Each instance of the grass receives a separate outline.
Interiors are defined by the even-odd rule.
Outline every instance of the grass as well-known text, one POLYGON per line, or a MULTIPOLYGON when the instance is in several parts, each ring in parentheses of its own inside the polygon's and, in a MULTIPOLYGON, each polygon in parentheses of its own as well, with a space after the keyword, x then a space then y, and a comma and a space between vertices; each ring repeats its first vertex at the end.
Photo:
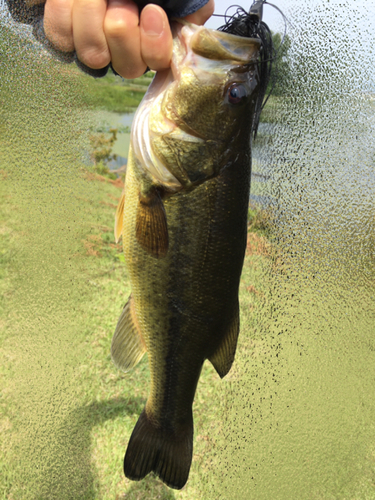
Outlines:
MULTIPOLYGON (((3 438, 0 443, 0 497, 9 500, 71 498, 88 499, 199 499, 210 468, 212 454, 223 424, 218 419, 224 386, 209 362, 204 365, 194 405, 195 436, 193 461, 188 485, 180 492, 172 491, 151 475, 137 484, 123 477, 122 463, 128 440, 146 400, 149 383, 147 356, 129 375, 118 372, 110 359, 111 338, 121 310, 130 293, 121 246, 114 243, 113 233, 114 215, 121 192, 120 182, 84 169, 74 159, 82 139, 85 122, 78 108, 102 106, 111 110, 125 112, 128 106, 137 105, 150 79, 146 75, 139 81, 129 83, 110 75, 100 81, 87 77, 71 66, 59 66, 58 70, 47 60, 24 81, 22 72, 10 72, 14 80, 4 78, 2 89, 12 129, 3 130, 0 164, 0 293, 4 300, 0 300, 0 431, 3 438), (18 108, 11 104, 16 100, 27 111, 26 116, 17 114, 18 108), (44 120, 40 120, 40 109, 45 109, 44 120), (16 98, 12 91, 19 88, 16 98)), ((245 268, 253 269, 252 285, 241 284, 241 301, 255 310, 264 300, 256 279, 268 261, 263 236, 259 232, 251 237, 252 253, 246 257, 245 268)), ((226 381, 236 377, 236 364, 226 381)), ((36 62, 31 58, 29 68, 36 62)))
POLYGON ((86 91, 83 100, 85 105, 95 109, 101 109, 118 113, 126 113, 135 109, 141 101, 153 77, 153 73, 149 72, 141 77, 134 80, 125 80, 118 76, 116 76, 110 71, 106 76, 102 78, 94 79, 87 75, 82 75, 82 81, 86 87, 86 91))
POLYGON ((280 96, 275 96, 271 94, 261 114, 260 118, 260 122, 267 123, 278 123, 280 120, 280 105, 284 99, 280 96))
MULTIPOLYGON (((120 182, 81 169, 81 187, 84 193, 77 201, 81 206, 84 217, 84 226, 79 235, 74 255, 70 256, 71 265, 85 280, 84 286, 78 282, 79 290, 75 302, 69 306, 81 311, 82 320, 75 320, 76 351, 81 354, 74 370, 73 384, 77 384, 79 395, 61 420, 57 415, 53 424, 54 439, 49 443, 49 453, 64 465, 46 470, 36 483, 41 491, 54 491, 52 498, 66 498, 67 484, 79 499, 188 499, 199 498, 198 487, 202 472, 207 470, 206 455, 212 449, 219 427, 212 406, 218 404, 218 391, 222 382, 208 362, 204 365, 194 406, 195 431, 193 464, 187 488, 180 492, 171 491, 152 475, 137 484, 124 478, 122 470, 123 457, 129 437, 146 400, 149 383, 149 373, 146 356, 132 372, 124 374, 115 369, 109 356, 111 339, 119 313, 129 294, 129 285, 126 275, 121 245, 114 242, 113 229, 114 213, 123 188, 120 182), (82 299, 79 294, 86 294, 88 298, 82 299)), ((1 269, 0 291, 8 298, 6 306, 0 309, 0 321, 2 325, 1 374, 3 391, 1 429, 7 438, 2 442, 0 466, 2 473, 0 480, 1 498, 15 499, 26 498, 12 450, 25 430, 24 424, 14 414, 19 395, 13 383, 15 373, 11 368, 13 327, 10 318, 16 265, 12 254, 25 237, 22 227, 23 212, 17 205, 14 189, 15 176, 4 174, 0 189, 1 232, 0 247, 1 269)), ((263 266, 267 261, 267 253, 263 251, 266 240, 257 232, 250 236, 252 250, 246 257, 245 268, 250 269, 254 264, 263 266)), ((241 299, 254 306, 263 299, 253 278, 251 287, 242 286, 241 299)), ((33 498, 35 485, 29 480, 29 498, 33 498)), ((37 436, 33 445, 37 448, 42 444, 37 436)), ((33 239, 44 238, 42 233, 32 235, 33 239)), ((52 368, 51 377, 56 376, 52 368)), ((66 351, 69 360, 69 347, 66 351)))

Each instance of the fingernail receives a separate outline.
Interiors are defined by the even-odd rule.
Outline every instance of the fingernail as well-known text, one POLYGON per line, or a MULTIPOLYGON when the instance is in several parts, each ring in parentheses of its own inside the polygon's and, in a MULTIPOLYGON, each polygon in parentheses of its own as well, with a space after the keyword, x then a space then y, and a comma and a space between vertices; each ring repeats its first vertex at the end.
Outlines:
POLYGON ((141 24, 142 28, 146 35, 151 36, 157 36, 157 37, 161 35, 164 29, 164 22, 162 14, 158 9, 151 6, 146 6, 142 12, 141 19, 141 24))

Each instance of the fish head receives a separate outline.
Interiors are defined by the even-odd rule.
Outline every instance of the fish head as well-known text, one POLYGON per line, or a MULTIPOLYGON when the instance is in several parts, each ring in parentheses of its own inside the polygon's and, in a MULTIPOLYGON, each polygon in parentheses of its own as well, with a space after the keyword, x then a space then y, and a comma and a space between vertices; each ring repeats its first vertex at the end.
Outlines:
POLYGON ((170 69, 157 73, 134 119, 132 133, 132 145, 139 165, 153 181, 171 192, 192 188, 210 178, 219 175, 220 171, 240 154, 249 154, 250 140, 259 85, 258 60, 261 40, 236 36, 187 23, 175 23, 173 27, 174 35, 173 55, 170 69))

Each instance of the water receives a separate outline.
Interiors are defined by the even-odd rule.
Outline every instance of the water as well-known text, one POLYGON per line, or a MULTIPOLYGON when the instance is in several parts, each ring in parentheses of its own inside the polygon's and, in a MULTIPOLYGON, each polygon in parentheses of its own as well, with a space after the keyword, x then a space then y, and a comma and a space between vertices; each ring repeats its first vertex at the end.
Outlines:
POLYGON ((116 170, 127 164, 128 152, 130 143, 130 129, 135 113, 135 111, 131 113, 123 113, 123 114, 106 111, 96 112, 93 118, 97 124, 98 128, 103 127, 115 128, 119 129, 116 140, 112 149, 113 154, 117 155, 117 158, 108 163, 110 170, 116 170), (129 131, 123 131, 127 127, 129 131))

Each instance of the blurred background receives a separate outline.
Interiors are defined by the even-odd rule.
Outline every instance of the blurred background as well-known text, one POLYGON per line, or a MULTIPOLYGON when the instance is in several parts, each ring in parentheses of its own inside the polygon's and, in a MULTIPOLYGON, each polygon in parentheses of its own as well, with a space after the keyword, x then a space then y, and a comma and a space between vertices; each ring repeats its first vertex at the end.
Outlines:
MULTIPOLYGON (((2 6, 0 21, 0 430, 0 493, 5 499, 147 499, 362 500, 375 498, 375 204, 375 58, 374 53, 375 1, 274 0, 289 20, 286 33, 282 16, 270 6, 264 6, 264 19, 270 26, 278 52, 278 71, 273 92, 263 112, 258 135, 253 145, 253 165, 247 253, 240 287, 241 329, 236 360, 230 374, 221 381, 209 363, 205 363, 194 403, 195 430, 193 463, 187 486, 179 492, 170 490, 151 475, 137 484, 124 478, 121 466, 128 439, 146 400, 149 376, 146 358, 129 374, 119 373, 110 360, 110 345, 117 319, 130 291, 120 244, 115 243, 113 234, 114 214, 123 187, 132 118, 153 74, 128 82, 112 75, 97 80, 53 59, 41 45, 34 41, 28 28, 15 25, 2 6)), ((230 3, 216 0, 216 13, 223 14, 230 3)), ((215 16, 206 24, 215 29, 225 21, 215 16)))

